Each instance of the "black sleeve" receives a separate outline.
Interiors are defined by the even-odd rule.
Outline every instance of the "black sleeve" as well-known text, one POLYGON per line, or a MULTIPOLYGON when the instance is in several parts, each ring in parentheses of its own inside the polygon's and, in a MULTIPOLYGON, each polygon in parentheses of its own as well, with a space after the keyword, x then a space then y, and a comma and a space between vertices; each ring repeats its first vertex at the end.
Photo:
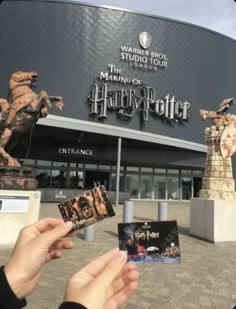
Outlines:
POLYGON ((1 267, 0 268, 0 309, 6 309, 10 308, 19 309, 25 307, 26 305, 27 304, 25 299, 22 300, 18 299, 12 290, 9 284, 5 275, 4 268, 4 266, 3 266, 1 267))
POLYGON ((65 302, 63 303, 62 303, 58 309, 87 309, 86 307, 78 303, 72 302, 65 302))

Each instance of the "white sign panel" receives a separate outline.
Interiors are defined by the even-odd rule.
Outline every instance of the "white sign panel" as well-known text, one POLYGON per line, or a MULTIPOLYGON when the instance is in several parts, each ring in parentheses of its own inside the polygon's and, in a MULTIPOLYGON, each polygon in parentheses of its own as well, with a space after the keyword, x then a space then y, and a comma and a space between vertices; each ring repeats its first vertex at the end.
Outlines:
POLYGON ((0 195, 0 213, 26 213, 28 212, 29 204, 29 196, 17 195, 0 195))

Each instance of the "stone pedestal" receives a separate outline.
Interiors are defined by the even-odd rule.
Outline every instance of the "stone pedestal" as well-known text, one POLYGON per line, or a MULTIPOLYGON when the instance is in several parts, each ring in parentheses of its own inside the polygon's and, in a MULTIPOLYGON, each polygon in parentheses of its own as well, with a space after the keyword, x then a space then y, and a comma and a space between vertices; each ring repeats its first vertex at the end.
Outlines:
POLYGON ((194 236, 208 241, 213 243, 222 242, 236 242, 236 200, 209 200, 200 198, 196 198, 191 200, 190 205, 190 233, 194 236))
POLYGON ((36 179, 32 175, 32 168, 24 166, 18 166, 14 167, 1 167, 0 170, 0 189, 3 190, 36 190, 37 188, 37 183, 36 179))
POLYGON ((31 224, 35 222, 39 219, 39 215, 41 195, 41 191, 32 191, 0 190, 0 246, 9 247, 13 247, 20 231, 24 226, 31 224))

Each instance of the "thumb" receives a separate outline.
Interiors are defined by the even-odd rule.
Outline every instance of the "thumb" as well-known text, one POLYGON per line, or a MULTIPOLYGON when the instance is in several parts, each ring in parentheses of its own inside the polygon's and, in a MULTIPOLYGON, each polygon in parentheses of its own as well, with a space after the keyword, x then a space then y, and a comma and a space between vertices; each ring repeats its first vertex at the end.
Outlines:
POLYGON ((62 237, 66 236, 71 230, 73 226, 73 224, 71 221, 67 221, 60 224, 54 228, 50 230, 49 230, 42 234, 42 239, 45 244, 49 247, 57 240, 62 237))
POLYGON ((114 281, 121 271, 127 260, 127 255, 124 251, 120 251, 116 254, 115 254, 104 269, 96 279, 96 285, 97 283, 99 286, 99 282, 104 288, 104 290, 108 288, 109 288, 113 281, 114 281))

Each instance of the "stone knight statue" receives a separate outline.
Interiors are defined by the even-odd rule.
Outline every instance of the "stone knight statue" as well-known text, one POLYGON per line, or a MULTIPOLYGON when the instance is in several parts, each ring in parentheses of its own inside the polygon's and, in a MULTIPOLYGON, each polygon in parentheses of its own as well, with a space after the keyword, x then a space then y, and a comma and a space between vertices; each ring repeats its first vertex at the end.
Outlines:
POLYGON ((232 163, 231 156, 236 152, 236 116, 228 113, 228 109, 235 103, 233 97, 222 101, 216 111, 208 111, 200 109, 199 113, 204 120, 211 119, 211 125, 205 129, 205 140, 208 147, 205 169, 202 186, 202 190, 200 192, 200 198, 209 199, 217 199, 232 200, 236 199, 235 184, 232 173, 232 163))

